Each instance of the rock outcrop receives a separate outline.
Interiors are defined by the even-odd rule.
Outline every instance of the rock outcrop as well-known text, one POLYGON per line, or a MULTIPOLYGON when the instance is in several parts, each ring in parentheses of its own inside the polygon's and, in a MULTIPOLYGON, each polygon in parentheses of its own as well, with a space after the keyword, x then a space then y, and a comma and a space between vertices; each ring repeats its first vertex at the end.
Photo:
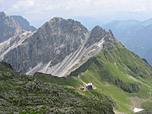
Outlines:
MULTIPOLYGON (((69 19, 66 20, 58 17, 56 17, 47 22, 41 27, 33 33, 32 33, 28 36, 26 35, 22 38, 13 37, 15 38, 14 39, 19 39, 21 40, 17 40, 18 44, 17 46, 13 46, 9 50, 3 47, 5 46, 1 46, 5 52, 0 52, 1 54, 0 59, 5 61, 11 64, 16 71, 29 74, 32 75, 36 72, 40 72, 57 76, 66 76, 69 74, 84 63, 91 57, 95 55, 101 51, 103 47, 107 47, 107 46, 115 44, 117 42, 113 36, 112 32, 111 31, 107 32, 97 25, 92 31, 88 31, 86 27, 85 27, 79 22, 69 19)), ((12 40, 5 42, 5 43, 9 44, 11 43, 13 39, 12 40)))
MULTIPOLYGON (((28 114, 28 113, 33 114, 31 113, 48 114, 68 114, 72 113, 77 114, 84 114, 88 113, 97 114, 103 113, 108 114, 114 114, 112 105, 108 98, 106 99, 98 100, 100 99, 89 96, 83 96, 76 91, 75 89, 67 88, 63 87, 63 85, 55 84, 44 82, 41 80, 37 79, 34 77, 28 76, 23 74, 17 73, 11 70, 11 66, 8 64, 3 62, 2 64, 0 61, 0 114, 6 114, 10 113, 15 114, 23 113, 28 114)), ((105 98, 106 96, 104 95, 100 95, 105 98)))
POLYGON ((7 16, 4 12, 0 12, 0 42, 2 42, 8 40, 9 38, 14 36, 22 31, 22 29, 19 25, 14 19, 9 16, 7 16))
POLYGON ((27 31, 33 31, 37 29, 35 27, 30 25, 30 24, 26 19, 21 16, 18 16, 14 15, 12 16, 11 16, 14 20, 18 22, 21 28, 27 31))

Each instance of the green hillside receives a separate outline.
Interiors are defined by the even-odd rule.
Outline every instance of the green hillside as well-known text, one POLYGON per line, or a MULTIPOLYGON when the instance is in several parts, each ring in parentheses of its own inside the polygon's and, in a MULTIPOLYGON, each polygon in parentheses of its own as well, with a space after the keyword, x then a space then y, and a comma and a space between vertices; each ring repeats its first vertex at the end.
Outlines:
POLYGON ((113 108, 116 113, 119 112, 123 112, 129 114, 133 114, 133 108, 143 108, 145 111, 150 112, 152 107, 151 108, 152 99, 151 95, 152 91, 152 69, 148 63, 143 59, 128 50, 120 44, 117 44, 110 47, 104 49, 97 55, 88 60, 88 61, 79 68, 71 73, 69 76, 60 78, 53 76, 40 73, 36 73, 33 77, 22 74, 17 73, 13 71, 11 66, 6 63, 2 62, 0 64, 0 113, 11 113, 18 112, 22 114, 26 114, 27 113, 31 114, 44 113, 80 113, 84 114, 88 113, 97 114, 113 114, 113 108), (84 90, 80 90, 80 87, 85 87, 85 83, 93 83, 93 90, 88 90, 84 88, 84 90), (138 102, 138 105, 134 104, 138 102))
POLYGON ((73 88, 69 88, 65 86, 54 84, 44 82, 36 79, 30 76, 25 76, 27 75, 17 73, 13 71, 12 70, 11 66, 6 63, 2 62, 0 64, 0 114, 13 114, 17 113, 22 114, 44 114, 48 113, 55 114, 61 114, 66 113, 71 114, 75 113, 76 114, 84 114, 88 113, 93 114, 99 114, 103 113, 104 114, 114 114, 112 106, 108 98, 107 97, 103 95, 99 98, 84 96, 80 94, 73 88))
MULTIPOLYGON (((145 101, 151 98, 152 86, 152 69, 148 63, 143 59, 128 50, 120 44, 116 44, 116 45, 103 49, 99 54, 95 56, 90 59, 84 64, 79 68, 71 73, 68 77, 64 78, 60 78, 42 74, 38 73, 35 74, 35 77, 41 80, 56 84, 63 85, 67 87, 76 89, 80 94, 89 96, 93 96, 97 98, 98 98, 103 95, 107 97, 113 106, 115 111, 118 112, 123 112, 131 114, 133 113, 133 109, 131 109, 136 107, 133 104, 134 100, 131 100, 131 98, 138 97, 140 101, 140 99, 145 99, 145 101), (80 87, 85 85, 85 83, 89 83, 90 81, 95 87, 95 89, 91 90, 85 90, 83 91, 79 89, 80 87)), ((150 102, 145 102, 145 105, 143 102, 139 102, 141 103, 142 107, 147 110, 149 110, 146 106, 150 102)))

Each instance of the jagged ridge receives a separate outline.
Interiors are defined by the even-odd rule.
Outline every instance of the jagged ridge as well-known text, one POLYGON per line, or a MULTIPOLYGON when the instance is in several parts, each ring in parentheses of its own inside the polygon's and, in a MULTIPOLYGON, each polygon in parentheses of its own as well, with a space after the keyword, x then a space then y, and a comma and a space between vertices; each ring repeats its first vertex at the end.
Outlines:
POLYGON ((91 32, 89 31, 79 22, 69 19, 66 20, 58 17, 55 17, 46 23, 16 47, 14 47, 9 51, 7 53, 3 54, 2 55, 0 59, 6 61, 12 65, 15 69, 15 70, 20 72, 29 74, 33 74, 36 72, 40 72, 57 76, 66 76, 72 71, 77 68, 84 63, 91 57, 95 55, 101 51, 103 47, 107 47, 107 46, 115 44, 117 42, 113 36, 112 32, 111 31, 107 32, 100 27, 98 26, 94 27, 92 31, 91 32))
POLYGON ((7 40, 11 37, 12 37, 17 34, 21 32, 22 30, 22 29, 19 25, 14 19, 9 16, 7 16, 4 12, 0 12, 0 43, 7 40))

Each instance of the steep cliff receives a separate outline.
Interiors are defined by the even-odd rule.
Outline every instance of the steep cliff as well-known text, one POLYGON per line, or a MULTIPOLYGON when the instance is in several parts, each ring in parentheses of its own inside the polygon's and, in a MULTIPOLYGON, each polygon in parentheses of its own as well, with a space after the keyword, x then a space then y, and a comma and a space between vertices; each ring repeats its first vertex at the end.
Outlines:
POLYGON ((67 76, 70 72, 74 70, 80 66, 84 63, 91 57, 95 55, 101 51, 103 47, 107 47, 106 46, 115 44, 117 42, 113 36, 112 32, 111 31, 107 32, 100 27, 98 26, 94 27, 92 31, 89 31, 79 22, 69 19, 66 20, 58 17, 55 17, 46 23, 31 35, 29 37, 25 36, 20 40, 22 40, 26 37, 27 37, 24 41, 17 46, 12 48, 7 53, 3 53, 0 59, 6 61, 12 65, 15 69, 15 70, 20 72, 25 73, 32 75, 36 72, 40 72, 57 76, 67 76))
POLYGON ((18 23, 22 29, 29 31, 33 31, 37 29, 35 27, 30 25, 30 24, 26 19, 21 16, 12 15, 14 16, 10 16, 17 22, 18 22, 18 23))
POLYGON ((14 19, 9 16, 7 16, 4 12, 0 12, 0 43, 9 39, 9 38, 14 36, 22 31, 22 29, 19 25, 14 19))

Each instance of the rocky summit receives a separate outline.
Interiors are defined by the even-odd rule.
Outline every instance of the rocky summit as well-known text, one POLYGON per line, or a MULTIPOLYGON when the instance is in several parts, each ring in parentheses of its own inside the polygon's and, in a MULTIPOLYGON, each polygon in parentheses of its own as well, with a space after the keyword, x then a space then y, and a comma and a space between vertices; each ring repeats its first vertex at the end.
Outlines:
POLYGON ((7 16, 4 12, 0 12, 0 42, 2 42, 8 40, 9 38, 14 36, 22 31, 22 29, 19 25, 14 19, 9 16, 7 16))
POLYGON ((21 28, 27 31, 33 31, 37 29, 33 26, 31 26, 29 22, 21 16, 18 16, 15 15, 11 16, 14 20, 18 22, 21 28))
POLYGON ((27 34, 27 32, 17 36, 1 44, 0 57, 0 59, 5 61, 11 64, 16 71, 29 74, 29 75, 33 75, 35 72, 39 72, 47 74, 50 74, 61 77, 66 76, 76 69, 84 63, 90 58, 99 53, 103 48, 114 44, 117 42, 114 37, 111 31, 107 32, 105 30, 98 26, 94 27, 91 32, 79 22, 71 19, 65 19, 57 17, 54 18, 47 22, 41 27, 37 30, 31 33, 27 34), (7 45, 9 45, 12 44, 12 46, 7 47, 7 45), (2 53, 2 50, 6 50, 4 51, 2 53), (15 42, 15 47, 14 45, 15 42))

